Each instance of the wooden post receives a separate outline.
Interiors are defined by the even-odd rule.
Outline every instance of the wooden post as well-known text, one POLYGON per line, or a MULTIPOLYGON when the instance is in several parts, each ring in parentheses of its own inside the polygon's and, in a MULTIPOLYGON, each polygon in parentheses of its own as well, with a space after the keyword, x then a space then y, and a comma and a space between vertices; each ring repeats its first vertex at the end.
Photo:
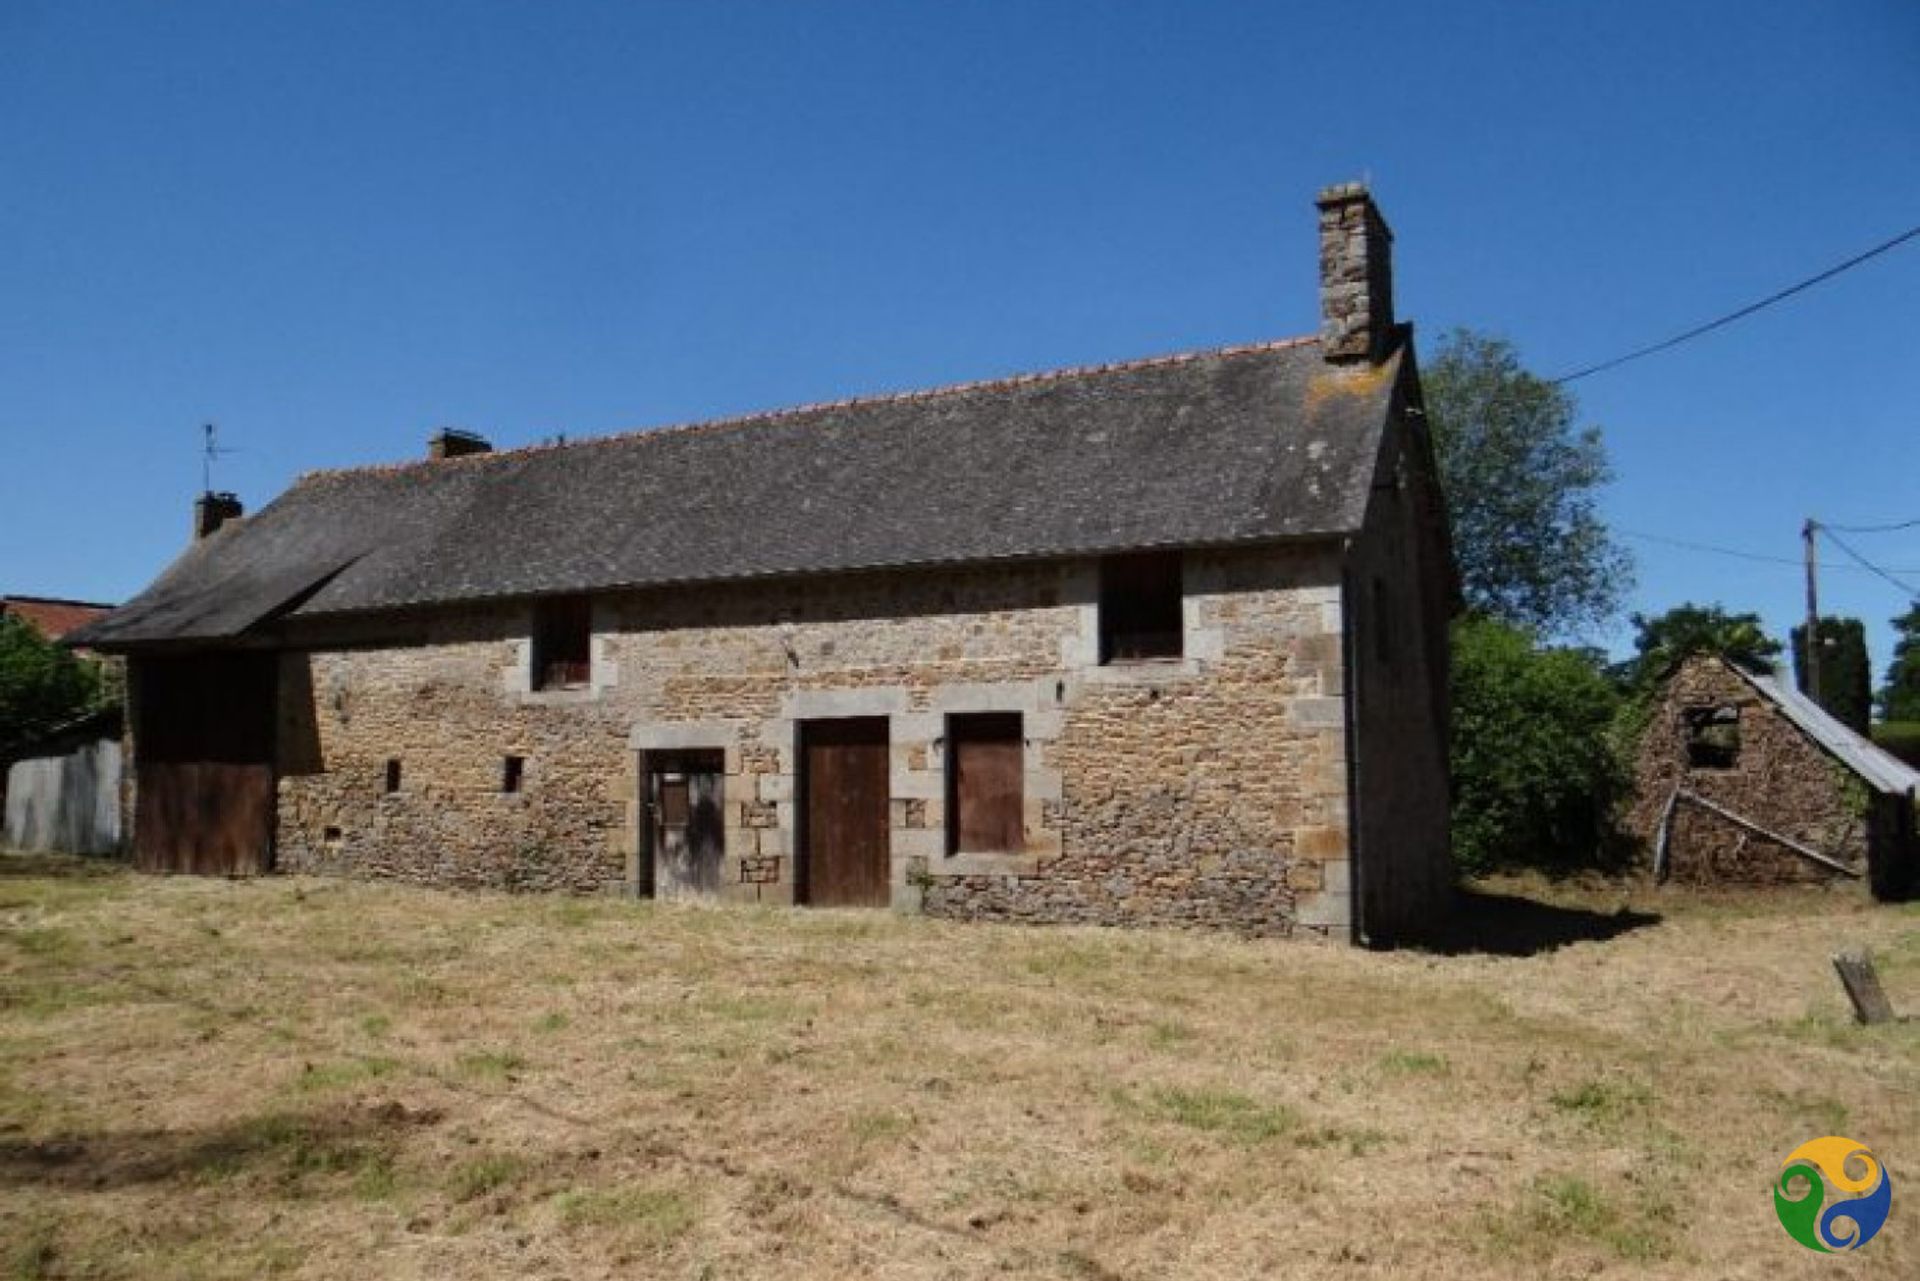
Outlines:
POLYGON ((1832 959, 1837 973, 1853 1005, 1858 1021, 1868 1025, 1890 1022, 1894 1019, 1893 1011, 1881 985, 1870 957, 1863 948, 1836 953, 1832 959))
POLYGON ((1803 648, 1806 676, 1802 690, 1818 704, 1821 690, 1819 661, 1820 655, 1817 585, 1817 522, 1809 517, 1803 526, 1807 613, 1803 648))

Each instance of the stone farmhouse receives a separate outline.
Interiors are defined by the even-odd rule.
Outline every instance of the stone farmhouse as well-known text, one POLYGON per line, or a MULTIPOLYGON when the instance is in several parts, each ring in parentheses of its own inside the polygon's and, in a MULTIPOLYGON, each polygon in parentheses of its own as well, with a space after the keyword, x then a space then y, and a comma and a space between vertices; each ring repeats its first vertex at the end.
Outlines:
POLYGON ((1410 333, 1393 319, 1389 230, 1364 188, 1348 184, 1319 196, 1322 331, 1316 336, 887 396, 499 453, 465 432, 436 435, 424 462, 310 474, 253 517, 225 494, 199 500, 192 546, 140 596, 73 639, 130 657, 136 862, 156 871, 335 873, 421 882, 825 906, 883 906, 965 919, 1197 925, 1380 942, 1416 932, 1448 903, 1445 628, 1458 594, 1410 333))
POLYGON ((1834 719, 1823 707, 1773 674, 1751 672, 1718 656, 1701 654, 1686 659, 1665 679, 1641 744, 1636 765, 1636 798, 1628 817, 1629 829, 1652 851, 1659 876, 1696 884, 1857 884, 1886 899, 1909 898, 1920 885, 1920 844, 1915 831, 1920 773, 1834 719))

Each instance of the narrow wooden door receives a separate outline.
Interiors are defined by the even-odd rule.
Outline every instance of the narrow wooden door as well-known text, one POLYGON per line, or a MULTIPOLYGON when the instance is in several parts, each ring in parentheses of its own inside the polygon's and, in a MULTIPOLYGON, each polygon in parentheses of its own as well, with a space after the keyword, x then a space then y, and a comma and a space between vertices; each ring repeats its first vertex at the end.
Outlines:
POLYGON ((889 902, 889 797, 888 726, 885 718, 808 721, 801 729, 802 773, 804 896, 807 903, 818 906, 886 906, 889 902))
POLYGON ((724 846, 722 753, 714 751, 651 757, 649 772, 649 802, 652 820, 653 880, 655 897, 663 899, 707 898, 719 893, 724 846))

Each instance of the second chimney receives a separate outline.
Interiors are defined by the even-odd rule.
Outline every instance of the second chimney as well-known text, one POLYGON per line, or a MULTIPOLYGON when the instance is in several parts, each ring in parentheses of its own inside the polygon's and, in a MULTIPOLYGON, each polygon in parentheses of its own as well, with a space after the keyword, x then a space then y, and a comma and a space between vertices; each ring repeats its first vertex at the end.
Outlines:
POLYGON ((428 442, 428 458, 438 460, 491 452, 492 446, 485 438, 473 432, 445 427, 434 434, 428 442))
POLYGON ((206 538, 229 522, 240 519, 244 513, 243 505, 234 493, 209 491, 198 497, 194 504, 193 536, 195 541, 206 538))
POLYGON ((1324 358, 1331 362, 1380 361, 1388 352, 1394 327, 1391 260, 1392 234, 1363 183, 1346 183, 1327 188, 1318 195, 1321 337, 1324 358))

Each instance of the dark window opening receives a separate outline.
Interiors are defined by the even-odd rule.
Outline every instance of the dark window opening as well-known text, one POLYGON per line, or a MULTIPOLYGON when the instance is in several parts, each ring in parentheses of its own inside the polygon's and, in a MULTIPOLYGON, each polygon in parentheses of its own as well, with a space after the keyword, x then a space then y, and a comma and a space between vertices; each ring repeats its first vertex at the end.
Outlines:
POLYGON ((520 756, 508 756, 504 758, 501 785, 501 792, 509 794, 519 793, 522 789, 525 759, 520 756))
POLYGON ((542 690, 584 687, 590 682, 592 626, 590 599, 583 596, 545 599, 536 604, 533 638, 532 673, 534 688, 542 690))
POLYGON ((950 716, 947 727, 947 845, 949 853, 1018 853, 1024 848, 1024 746, 1022 720, 1020 713, 983 713, 950 716))
POLYGON ((340 841, 342 837, 342 830, 339 826, 329 825, 323 828, 323 840, 330 843, 340 841))
POLYGON ((402 762, 396 758, 391 758, 386 761, 384 786, 386 794, 393 794, 400 791, 402 779, 402 762))
POLYGON ((1689 766, 1693 768, 1730 769, 1737 766, 1741 745, 1739 710, 1736 706, 1722 705, 1686 709, 1684 714, 1686 729, 1686 748, 1689 766))
POLYGON ((1104 664, 1142 660, 1179 658, 1183 651, 1183 603, 1182 556, 1178 551, 1113 557, 1102 562, 1099 604, 1100 663, 1104 664))

